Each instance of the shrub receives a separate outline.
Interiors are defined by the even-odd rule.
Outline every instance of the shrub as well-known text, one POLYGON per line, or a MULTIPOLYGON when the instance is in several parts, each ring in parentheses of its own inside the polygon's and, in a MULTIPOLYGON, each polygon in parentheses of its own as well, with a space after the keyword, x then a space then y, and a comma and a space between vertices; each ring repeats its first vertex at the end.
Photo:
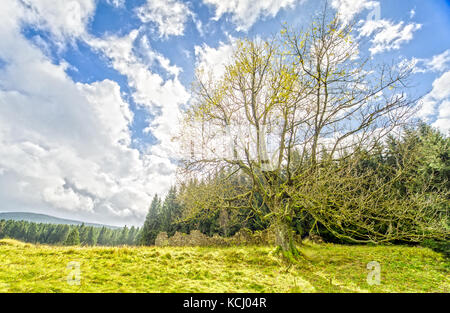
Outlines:
POLYGON ((155 240, 155 245, 158 246, 168 246, 169 244, 169 242, 168 237, 166 232, 160 232, 157 236, 155 240))

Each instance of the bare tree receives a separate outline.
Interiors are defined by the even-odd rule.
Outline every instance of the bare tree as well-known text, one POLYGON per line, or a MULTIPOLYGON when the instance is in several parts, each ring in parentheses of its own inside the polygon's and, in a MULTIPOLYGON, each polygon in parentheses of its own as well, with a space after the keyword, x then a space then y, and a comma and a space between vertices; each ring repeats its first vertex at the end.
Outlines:
POLYGON ((222 185, 209 199, 225 208, 247 208, 262 216, 263 208, 269 208, 270 214, 264 214, 263 218, 271 221, 279 249, 287 257, 291 259, 300 255, 294 244, 290 223, 304 202, 298 196, 299 187, 311 188, 315 179, 323 175, 324 166, 349 157, 360 147, 368 149, 401 124, 408 118, 414 103, 403 92, 411 69, 384 65, 373 68, 368 61, 359 56, 358 43, 352 40, 352 25, 342 25, 336 16, 330 16, 326 9, 311 25, 308 30, 298 32, 285 28, 278 37, 268 40, 257 39, 237 41, 231 63, 226 67, 225 74, 219 78, 206 75, 199 68, 194 86, 195 100, 186 113, 181 138, 185 152, 184 173, 207 179, 221 173, 222 185), (235 174, 244 177, 243 188, 236 188, 229 181, 235 174))

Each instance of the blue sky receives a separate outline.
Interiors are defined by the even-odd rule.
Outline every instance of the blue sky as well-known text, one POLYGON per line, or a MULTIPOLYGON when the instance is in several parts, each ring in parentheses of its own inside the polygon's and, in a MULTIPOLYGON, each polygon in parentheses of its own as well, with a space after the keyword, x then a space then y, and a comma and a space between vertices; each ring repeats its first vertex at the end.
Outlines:
MULTIPOLYGON (((230 55, 233 41, 242 37, 265 37, 279 32, 283 21, 295 28, 305 27, 323 2, 314 0, 221 1, 217 0, 190 1, 176 0, 59 0, 8 0, 2 3, 0 31, 0 195, 1 211, 30 211, 117 225, 141 225, 153 193, 164 194, 175 179, 176 165, 174 158, 176 147, 171 139, 176 133, 180 114, 189 101, 191 84, 197 65, 218 71, 230 55)), ((416 66, 412 80, 415 94, 423 97, 421 110, 416 115, 444 132, 449 132, 450 118, 450 0, 330 0, 329 4, 343 20, 355 19, 360 22, 355 34, 366 40, 367 44, 360 47, 360 54, 373 58, 375 62, 410 62, 416 66)))

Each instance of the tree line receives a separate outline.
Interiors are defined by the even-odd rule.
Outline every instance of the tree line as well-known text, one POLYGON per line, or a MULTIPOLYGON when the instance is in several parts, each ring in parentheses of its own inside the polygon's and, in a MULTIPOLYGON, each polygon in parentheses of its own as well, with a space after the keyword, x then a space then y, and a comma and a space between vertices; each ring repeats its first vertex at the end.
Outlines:
MULTIPOLYGON (((189 233, 193 230, 198 230, 209 236, 217 235, 225 237, 231 236, 243 228, 253 231, 266 229, 268 224, 262 221, 260 217, 246 210, 229 211, 224 208, 213 206, 202 206, 188 198, 200 188, 208 187, 208 182, 193 180, 179 184, 178 189, 174 186, 170 188, 168 193, 164 199, 155 194, 152 201, 139 237, 139 244, 144 245, 153 245, 157 236, 161 232, 166 232, 170 238, 176 232, 189 233), (197 205, 194 213, 191 209, 191 205, 197 205)), ((199 191, 196 196, 203 196, 199 191)))
POLYGON ((84 226, 84 224, 78 225, 57 224, 37 223, 25 221, 5 220, 0 220, 0 238, 11 238, 31 243, 58 245, 115 246, 120 245, 136 245, 139 241, 140 229, 133 226, 130 228, 126 227, 113 229, 105 227, 84 226))

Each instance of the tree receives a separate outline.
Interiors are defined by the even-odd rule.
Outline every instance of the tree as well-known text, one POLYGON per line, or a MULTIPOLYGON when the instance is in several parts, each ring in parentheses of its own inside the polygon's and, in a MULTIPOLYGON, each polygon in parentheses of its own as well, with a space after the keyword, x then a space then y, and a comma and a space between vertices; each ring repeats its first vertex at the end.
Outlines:
POLYGON ((406 160, 413 163, 413 169, 414 173, 411 173, 416 187, 419 188, 428 185, 435 189, 438 188, 450 189, 450 137, 446 137, 437 130, 426 124, 420 123, 418 127, 406 129, 402 138, 390 137, 388 143, 388 152, 389 156, 388 161, 390 165, 397 167, 403 166, 406 160))
POLYGON ((173 235, 178 229, 177 225, 176 225, 181 213, 179 203, 177 197, 177 192, 176 187, 172 186, 169 190, 168 194, 165 198, 161 208, 160 216, 161 226, 161 230, 167 232, 169 236, 173 235))
POLYGON ((220 227, 224 236, 227 237, 229 234, 229 225, 230 221, 229 212, 226 210, 221 210, 220 213, 219 217, 219 221, 220 227))
POLYGON ((38 235, 38 231, 36 223, 31 223, 31 224, 28 229, 26 239, 27 237, 27 241, 34 243, 37 241, 38 235))
POLYGON ((97 241, 97 239, 96 232, 94 227, 89 227, 89 230, 86 242, 88 245, 92 246, 96 245, 97 241))
POLYGON ((74 227, 69 233, 66 240, 64 241, 64 245, 71 246, 80 244, 79 232, 77 227, 74 227))
POLYGON ((87 243, 87 238, 89 230, 88 227, 87 228, 83 222, 80 226, 76 226, 79 228, 78 232, 79 230, 80 243, 84 245, 85 244, 87 243))
POLYGON ((97 244, 100 245, 107 245, 108 230, 107 228, 103 226, 101 229, 97 240, 97 244))
POLYGON ((123 245, 127 244, 128 234, 129 236, 129 230, 127 226, 125 225, 122 230, 121 229, 120 236, 118 242, 118 244, 123 245))
POLYGON ((115 230, 104 227, 100 229, 92 226, 71 226, 63 224, 48 224, 9 220, 5 221, 3 219, 0 223, 0 238, 7 237, 35 243, 56 244, 66 244, 70 245, 83 243, 92 246, 97 244, 102 245, 106 245, 127 244, 132 245, 136 244, 136 237, 141 229, 133 227, 129 230, 127 227, 114 229, 115 230), (81 242, 80 233, 80 228, 85 230, 86 238, 84 243, 81 242))
POLYGON ((140 240, 140 244, 145 245, 153 245, 155 241, 156 237, 160 230, 161 226, 160 218, 161 204, 161 200, 156 193, 152 201, 142 229, 140 240))
POLYGON ((133 226, 132 226, 129 231, 127 241, 126 239, 126 244, 129 245, 135 245, 135 242, 136 234, 138 230, 133 226))
POLYGON ((0 238, 4 238, 6 233, 6 221, 2 219, 1 221, 0 219, 0 238))
POLYGON ((317 211, 323 203, 314 203, 306 189, 324 187, 314 181, 322 178, 327 168, 334 169, 336 164, 363 149, 370 151, 384 137, 403 124, 408 119, 416 101, 407 98, 404 91, 411 68, 407 67, 382 65, 378 67, 371 67, 367 60, 358 56, 358 43, 352 40, 352 24, 342 24, 337 16, 331 16, 326 9, 315 19, 307 31, 298 32, 285 28, 279 37, 269 40, 258 39, 237 41, 231 63, 227 65, 223 77, 207 76, 202 69, 197 69, 196 81, 194 85, 195 97, 192 105, 185 115, 183 131, 180 137, 185 157, 183 174, 187 177, 202 177, 210 183, 220 174, 223 178, 220 182, 212 183, 209 197, 204 197, 208 204, 229 209, 248 209, 270 222, 275 235, 278 248, 290 261, 300 255, 293 240, 292 227, 293 220, 300 211, 317 211), (236 174, 243 178, 238 189, 231 181, 236 174))

